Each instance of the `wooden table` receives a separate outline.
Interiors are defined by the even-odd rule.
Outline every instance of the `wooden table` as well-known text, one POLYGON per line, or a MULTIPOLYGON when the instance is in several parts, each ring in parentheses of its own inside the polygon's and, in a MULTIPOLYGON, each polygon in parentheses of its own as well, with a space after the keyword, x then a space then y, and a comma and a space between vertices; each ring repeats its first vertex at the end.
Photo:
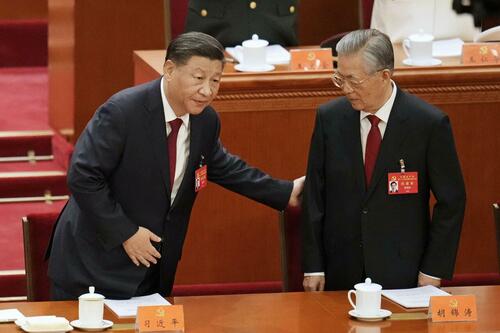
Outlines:
MULTIPOLYGON (((226 333, 277 332, 283 333, 308 332, 355 332, 359 333, 394 332, 494 332, 500 328, 500 320, 498 313, 500 306, 500 286, 490 287, 465 287, 447 288, 446 290, 454 294, 476 294, 478 313, 478 322, 446 323, 433 323, 425 319, 401 320, 390 319, 379 322, 363 322, 349 317, 347 312, 351 308, 347 300, 347 292, 301 293, 254 294, 242 295, 186 297, 174 298, 174 304, 183 304, 187 333, 226 333)), ((0 309, 17 308, 27 316, 53 314, 66 317, 70 321, 77 318, 77 302, 25 302, 21 303, 0 303, 0 309)), ((383 298, 382 307, 391 311, 395 314, 416 312, 409 311, 383 298)), ((130 319, 119 321, 105 308, 105 318, 117 323, 134 322, 130 319)), ((15 330, 15 324, 0 324, 0 332, 11 332, 15 330)), ((108 331, 123 331, 116 329, 112 329, 108 331)))
MULTIPOLYGON (((393 78, 401 88, 422 98, 440 108, 450 116, 466 185, 467 207, 456 268, 457 273, 497 272, 496 242, 491 204, 498 199, 500 186, 500 153, 500 66, 461 66, 459 58, 444 58, 441 67, 407 67, 402 64, 403 53, 399 44, 395 48, 396 68, 393 78)), ((292 179, 304 174, 316 109, 319 104, 341 96, 341 91, 332 84, 330 71, 306 72, 289 71, 287 66, 277 66, 276 71, 265 73, 236 73, 232 64, 226 64, 219 94, 213 104, 220 116, 222 124, 221 139, 231 152, 277 177, 292 179)), ((176 283, 211 283, 279 280, 279 238, 276 213, 272 210, 224 190, 214 185, 210 185, 198 197, 192 216, 190 228, 179 267, 176 283)), ((162 72, 165 51, 135 51, 134 58, 136 84, 158 77, 162 72)))

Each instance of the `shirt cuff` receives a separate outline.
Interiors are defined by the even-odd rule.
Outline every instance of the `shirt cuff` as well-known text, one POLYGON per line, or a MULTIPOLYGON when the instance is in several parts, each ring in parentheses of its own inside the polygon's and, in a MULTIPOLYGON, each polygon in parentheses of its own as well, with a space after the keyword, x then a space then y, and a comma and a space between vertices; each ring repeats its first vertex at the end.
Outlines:
POLYGON ((426 277, 431 278, 437 280, 441 280, 441 278, 429 275, 424 273, 420 271, 420 274, 424 275, 426 277))
POLYGON ((304 273, 304 277, 313 276, 325 276, 324 272, 313 272, 309 273, 304 273))

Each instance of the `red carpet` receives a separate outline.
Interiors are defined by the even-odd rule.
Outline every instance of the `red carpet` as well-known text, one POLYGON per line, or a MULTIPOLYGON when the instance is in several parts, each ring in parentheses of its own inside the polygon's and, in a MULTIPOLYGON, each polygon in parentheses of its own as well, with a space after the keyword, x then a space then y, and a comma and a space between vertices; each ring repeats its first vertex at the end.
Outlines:
POLYGON ((0 250, 0 270, 24 270, 24 265, 23 242, 21 218, 31 213, 42 213, 47 212, 60 211, 64 205, 66 201, 59 201, 52 204, 38 203, 32 203, 0 204, 0 250))
POLYGON ((31 130, 46 130, 50 129, 48 121, 48 74, 47 67, 24 67, 22 68, 0 68, 0 131, 31 130))

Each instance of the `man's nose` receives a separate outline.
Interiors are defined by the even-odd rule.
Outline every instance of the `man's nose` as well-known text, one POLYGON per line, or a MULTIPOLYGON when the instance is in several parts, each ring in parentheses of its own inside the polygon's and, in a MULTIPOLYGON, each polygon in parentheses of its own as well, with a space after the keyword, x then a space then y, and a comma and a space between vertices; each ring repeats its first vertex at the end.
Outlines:
POLYGON ((209 82, 207 81, 205 81, 200 88, 199 92, 203 95, 205 96, 209 96, 213 94, 213 91, 209 82))

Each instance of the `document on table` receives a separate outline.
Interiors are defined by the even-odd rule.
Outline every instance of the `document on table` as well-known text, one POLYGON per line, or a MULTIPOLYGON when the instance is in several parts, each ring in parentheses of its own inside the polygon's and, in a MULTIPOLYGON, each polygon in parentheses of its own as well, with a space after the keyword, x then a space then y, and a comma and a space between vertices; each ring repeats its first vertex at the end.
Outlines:
POLYGON ((172 305, 168 301, 159 294, 155 293, 147 296, 134 297, 130 299, 125 300, 121 300, 105 299, 104 302, 106 306, 120 318, 129 317, 135 317, 137 313, 137 308, 140 306, 168 305, 172 305))
POLYGON ((6 309, 4 310, 0 310, 0 323, 13 322, 17 320, 18 319, 24 318, 24 315, 17 309, 6 309))
POLYGON ((401 305, 406 308, 421 308, 429 306, 430 298, 432 296, 449 296, 450 294, 436 287, 428 285, 422 287, 406 289, 400 289, 382 290, 382 295, 391 300, 401 305))

